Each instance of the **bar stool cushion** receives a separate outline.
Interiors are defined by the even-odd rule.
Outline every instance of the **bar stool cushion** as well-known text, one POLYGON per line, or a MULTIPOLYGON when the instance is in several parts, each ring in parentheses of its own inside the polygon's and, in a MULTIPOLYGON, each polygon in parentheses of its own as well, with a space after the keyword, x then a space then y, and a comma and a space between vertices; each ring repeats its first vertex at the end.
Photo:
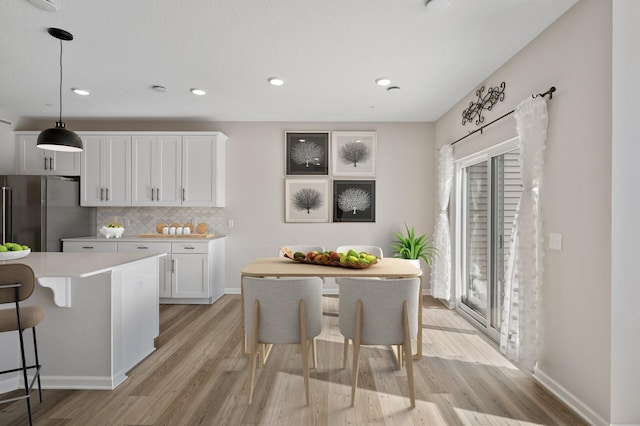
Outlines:
MULTIPOLYGON (((37 306, 31 306, 27 307, 21 307, 20 312, 22 326, 23 330, 37 326, 44 317, 45 313, 41 307, 37 306)), ((18 323, 15 309, 0 309, 0 332, 14 331, 18 330, 18 323)))

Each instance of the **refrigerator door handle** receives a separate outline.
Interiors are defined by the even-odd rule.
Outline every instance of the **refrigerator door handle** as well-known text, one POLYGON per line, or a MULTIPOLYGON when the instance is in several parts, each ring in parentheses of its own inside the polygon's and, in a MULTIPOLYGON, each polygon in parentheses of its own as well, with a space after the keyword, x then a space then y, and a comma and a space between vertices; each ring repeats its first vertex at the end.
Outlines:
POLYGON ((12 207, 11 203, 12 193, 10 187, 0 187, 0 213, 3 215, 0 218, 0 244, 13 241, 12 228, 12 207))

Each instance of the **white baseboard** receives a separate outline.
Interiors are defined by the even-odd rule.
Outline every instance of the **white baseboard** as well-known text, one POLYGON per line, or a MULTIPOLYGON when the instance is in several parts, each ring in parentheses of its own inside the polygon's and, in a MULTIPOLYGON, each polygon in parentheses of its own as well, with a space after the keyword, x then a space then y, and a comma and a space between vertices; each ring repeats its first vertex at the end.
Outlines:
POLYGON ((588 423, 595 426, 609 426, 609 422, 608 422, 596 413, 588 406, 553 379, 538 368, 536 368, 532 377, 537 382, 553 394, 574 411, 588 423))
POLYGON ((0 380, 0 394, 1 394, 15 390, 19 388, 20 386, 18 376, 17 378, 17 375, 12 377, 6 376, 4 379, 0 380))
POLYGON ((54 389, 99 390, 113 390, 120 384, 127 379, 127 375, 115 376, 112 380, 110 377, 96 376, 49 376, 41 375, 41 384, 43 389, 54 389))

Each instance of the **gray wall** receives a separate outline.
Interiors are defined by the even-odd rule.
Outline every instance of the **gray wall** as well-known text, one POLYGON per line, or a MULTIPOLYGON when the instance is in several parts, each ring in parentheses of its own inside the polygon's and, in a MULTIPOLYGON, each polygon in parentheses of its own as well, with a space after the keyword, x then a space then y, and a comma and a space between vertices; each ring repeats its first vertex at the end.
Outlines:
MULTIPOLYGON (((563 251, 546 251, 541 299, 541 335, 537 377, 596 423, 609 423, 611 412, 611 177, 611 83, 612 1, 582 0, 496 72, 478 83, 494 86, 503 81, 507 83, 505 100, 487 114, 487 122, 511 110, 527 96, 557 86, 558 91, 548 105, 549 121, 542 200, 545 246, 550 232, 563 234, 563 251)), ((487 129, 483 135, 477 134, 456 145, 453 157, 459 158, 515 136, 515 120, 507 118, 487 129)), ((470 130, 470 126, 461 127, 461 112, 474 98, 473 91, 436 123, 436 147, 451 142, 470 130)))

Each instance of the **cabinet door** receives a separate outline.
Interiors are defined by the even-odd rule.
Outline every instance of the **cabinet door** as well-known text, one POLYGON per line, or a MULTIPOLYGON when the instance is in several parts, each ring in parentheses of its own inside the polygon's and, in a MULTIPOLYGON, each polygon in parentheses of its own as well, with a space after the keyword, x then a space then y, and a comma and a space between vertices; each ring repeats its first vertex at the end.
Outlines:
POLYGON ((153 148, 155 137, 151 136, 135 136, 132 140, 132 205, 137 206, 147 206, 154 205, 155 197, 154 167, 152 165, 156 159, 153 158, 154 152, 153 148))
POLYGON ((81 155, 81 206, 102 206, 106 204, 104 200, 105 194, 103 180, 104 169, 105 165, 102 160, 102 147, 104 140, 104 136, 82 136, 84 146, 81 155))
POLYGON ((51 159, 50 162, 53 166, 48 173, 63 176, 79 176, 81 167, 81 154, 78 152, 58 152, 48 151, 51 159))
POLYGON ((18 170, 19 174, 28 175, 37 175, 46 174, 50 164, 48 153, 49 151, 37 148, 37 134, 32 135, 19 135, 18 138, 18 170))
POLYGON ((220 207, 224 206, 224 192, 219 185, 224 184, 224 147, 223 142, 217 143, 217 136, 183 136, 182 141, 182 206, 215 206, 220 207))
POLYGON ((156 203, 153 205, 164 206, 178 206, 182 204, 181 195, 181 170, 182 154, 181 147, 182 145, 180 136, 158 136, 155 145, 155 160, 153 164, 155 173, 156 203))
POLYGON ((103 153, 101 161, 105 166, 105 173, 103 185, 105 189, 105 197, 106 205, 115 206, 126 206, 131 205, 131 136, 107 136, 105 140, 103 153))
POLYGON ((172 261, 173 278, 172 285, 172 298, 205 298, 209 297, 208 254, 172 254, 172 261))

